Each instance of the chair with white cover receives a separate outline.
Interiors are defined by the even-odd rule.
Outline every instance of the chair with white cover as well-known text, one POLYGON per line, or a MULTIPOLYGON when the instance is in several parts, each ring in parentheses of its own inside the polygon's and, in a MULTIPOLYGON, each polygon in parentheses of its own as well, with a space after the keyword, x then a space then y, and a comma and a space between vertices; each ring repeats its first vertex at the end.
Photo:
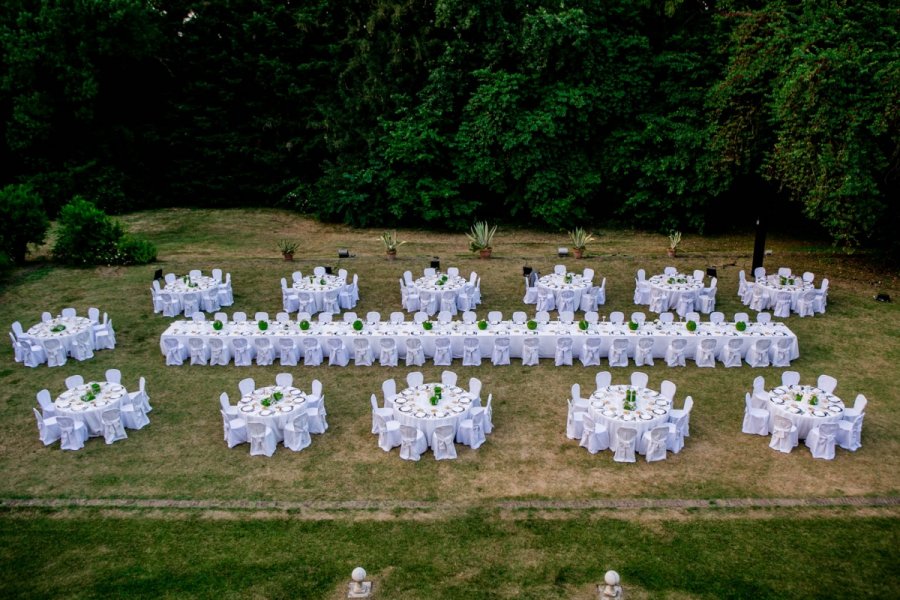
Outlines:
POLYGON ((610 371, 599 371, 595 376, 595 381, 596 389, 599 390, 604 388, 610 386, 612 377, 610 371))
POLYGON ((217 285, 217 292, 218 300, 220 307, 231 306, 233 303, 233 291, 231 281, 231 277, 230 272, 225 274, 225 280, 217 285))
POLYGON ((372 366, 374 356, 368 339, 362 338, 357 338, 353 340, 353 350, 354 364, 357 366, 372 366))
POLYGON ((559 337, 556 342, 555 363, 556 366, 571 366, 573 363, 572 352, 573 340, 569 337, 559 337))
POLYGON ((198 323, 202 323, 206 321, 206 316, 204 313, 200 312, 194 312, 190 317, 192 322, 198 323))
POLYGON ((666 363, 670 367, 681 366, 685 366, 685 349, 687 345, 687 340, 675 338, 668 345, 665 356, 666 363))
POLYGON ((183 344, 176 338, 168 338, 164 340, 164 344, 166 351, 166 365, 182 365, 184 360, 187 356, 187 350, 183 344))
POLYGON ((196 312, 201 312, 200 294, 196 292, 185 292, 181 297, 182 310, 184 314, 184 316, 188 318, 196 312))
POLYGON ((567 271, 566 265, 558 264, 554 266, 554 273, 557 275, 562 276, 566 275, 567 271))
POLYGON ((531 276, 524 276, 525 289, 525 293, 523 299, 523 304, 535 304, 537 301, 538 289, 531 280, 531 276))
POLYGON ((789 386, 798 385, 800 381, 800 373, 796 371, 791 371, 789 370, 782 373, 781 381, 783 386, 789 386))
POLYGON ((702 339, 697 347, 694 359, 696 367, 715 367, 716 357, 716 349, 717 341, 714 339, 702 339))
POLYGON ((562 290, 559 295, 559 298, 557 306, 557 310, 561 312, 566 311, 573 312, 579 308, 579 307, 575 305, 575 292, 572 290, 562 290))
MULTIPOLYGON (((867 405, 867 398, 862 394, 858 394, 855 400, 853 407, 849 408, 845 408, 842 415, 842 419, 847 420, 851 420, 863 414, 867 405)), ((45 410, 45 415, 47 414, 45 410)))
POLYGON ((153 307, 154 313, 158 313, 162 312, 162 301, 160 295, 162 291, 158 280, 154 280, 151 285, 151 296, 153 307))
POLYGON ((775 317, 782 318, 786 318, 790 317, 791 312, 792 296, 790 292, 786 291, 780 291, 776 293, 773 311, 775 317))
POLYGON ((694 312, 695 298, 693 295, 685 293, 686 294, 681 294, 676 303, 676 312, 680 317, 684 317, 689 313, 694 312))
POLYGON ((695 269, 692 274, 692 277, 696 283, 702 283, 705 277, 705 275, 704 271, 700 269, 695 269))
POLYGON ((431 446, 434 453, 435 460, 456 459, 457 455, 454 442, 454 430, 452 425, 444 425, 436 427, 432 435, 432 441, 431 446))
POLYGON ((595 422, 587 411, 582 413, 582 434, 579 445, 587 449, 589 453, 594 454, 602 450, 608 449, 610 445, 609 440, 609 433, 607 427, 601 423, 595 422))
POLYGON ((818 377, 816 387, 829 394, 833 393, 837 385, 837 379, 827 374, 823 374, 818 377))
POLYGON ((323 311, 332 313, 333 314, 337 314, 341 312, 339 301, 339 290, 329 290, 325 292, 323 299, 323 311))
POLYGON ((654 365, 653 358, 653 352, 654 340, 651 338, 640 338, 637 342, 635 348, 635 366, 643 366, 647 365, 652 366, 654 365))
POLYGON ((480 412, 470 413, 470 417, 459 422, 459 425, 456 434, 456 442, 469 446, 473 450, 478 448, 485 442, 484 423, 484 413, 480 412))
MULTIPOLYGON (((649 378, 648 374, 643 372, 637 371, 632 371, 630 378, 630 385, 634 387, 641 388, 646 388, 648 384, 649 378)), ((607 382, 605 385, 609 385, 607 382)), ((599 381, 598 386, 599 388, 599 381)))
POLYGON ((763 396, 757 393, 752 396, 749 392, 745 396, 745 408, 742 432, 746 434, 761 435, 765 436, 769 434, 769 419, 770 413, 765 407, 768 400, 763 396))
POLYGON ((686 406, 687 412, 684 412, 676 417, 670 414, 669 421, 665 426, 668 430, 666 445, 667 450, 677 454, 683 449, 690 416, 688 401, 690 399, 692 407, 692 400, 689 395, 686 400, 686 406))
POLYGON ((149 402, 149 396, 146 391, 146 380, 142 375, 139 379, 138 389, 134 392, 130 392, 129 395, 133 404, 141 406, 145 414, 151 412, 153 409, 149 402))
POLYGON ((653 312, 660 313, 666 312, 669 308, 669 296, 666 291, 655 287, 651 292, 649 303, 649 310, 653 312))
POLYGON ((628 367, 628 353, 629 341, 625 338, 616 338, 611 341, 608 357, 610 367, 628 367))
POLYGON ((84 361, 93 357, 93 344, 90 331, 85 330, 79 332, 75 335, 71 350, 72 357, 80 361, 84 361))
POLYGON ((297 311, 301 312, 305 312, 313 315, 317 310, 314 297, 311 293, 302 291, 297 293, 297 311))
POLYGON ((819 289, 815 290, 815 296, 813 302, 813 308, 816 313, 824 313, 827 305, 827 301, 829 282, 828 278, 823 278, 819 289))
POLYGON ((419 305, 420 311, 425 313, 429 316, 432 316, 438 312, 439 296, 436 292, 425 290, 419 290, 419 305))
POLYGON ((813 458, 829 460, 833 460, 835 452, 835 447, 838 428, 838 423, 822 423, 811 430, 806 437, 805 444, 810 450, 813 458))
POLYGON ((598 324, 600 320, 598 312, 594 311, 588 311, 584 313, 583 318, 586 322, 593 325, 598 324))
POLYGON ((318 340, 314 338, 307 338, 303 340, 303 361, 305 366, 319 366, 323 361, 323 353, 322 348, 318 340))
POLYGON ((771 340, 765 339, 754 340, 747 352, 745 360, 750 367, 768 367, 770 363, 769 356, 769 352, 771 344, 771 340))
POLYGON ((574 321, 574 311, 562 311, 562 310, 558 312, 558 322, 565 324, 572 324, 574 321))
POLYGON ((306 412, 308 416, 308 424, 309 432, 315 434, 322 434, 326 432, 328 428, 327 417, 327 413, 324 405, 324 401, 319 402, 311 402, 309 407, 306 412))
MULTIPOLYGON (((765 377, 761 375, 754 378, 753 383, 753 393, 760 392, 765 392, 765 377)), ((768 406, 764 404, 763 407, 768 406)))
POLYGON ((613 460, 616 462, 635 462, 635 448, 637 435, 637 431, 634 427, 619 427, 616 432, 614 448, 614 456, 613 460))
POLYGON ((674 397, 677 390, 677 386, 672 382, 668 380, 663 380, 660 384, 660 395, 667 399, 670 403, 674 402, 674 397))
POLYGON ((402 278, 399 280, 401 292, 401 306, 408 311, 414 312, 419 310, 419 293, 416 287, 407 285, 402 278))
POLYGON ((404 323, 405 319, 405 314, 400 311, 394 311, 390 313, 389 320, 391 325, 400 325, 404 323))
POLYGON ((788 267, 782 267, 778 268, 777 273, 779 277, 790 277, 791 275, 791 269, 788 267))
POLYGON ((177 279, 175 274, 173 273, 168 273, 164 275, 164 280, 167 285, 170 284, 175 283, 176 279, 177 279))
MULTIPOLYGON (((378 441, 378 445, 383 451, 387 452, 396 447, 401 445, 400 423, 384 413, 380 412, 373 412, 373 432, 379 436, 378 441)), ((374 403, 372 407, 377 406, 373 394, 372 399, 374 403)))
POLYGON ((545 324, 549 323, 550 317, 548 311, 541 311, 539 310, 535 312, 534 320, 539 324, 545 324))
POLYGON ((88 438, 88 432, 84 423, 67 416, 58 416, 56 419, 60 434, 61 450, 78 450, 83 448, 85 440, 88 438))
POLYGON ((250 443, 250 455, 253 456, 261 455, 270 457, 275 453, 277 441, 274 430, 264 423, 254 422, 247 422, 246 426, 250 443))
POLYGON ((447 312, 452 315, 456 315, 458 310, 457 303, 457 292, 453 290, 444 290, 440 295, 440 312, 447 312))
POLYGON ((252 366, 253 351, 247 339, 243 338, 236 338, 232 342, 234 353, 233 357, 235 366, 252 366))
POLYGON ((182 311, 181 301, 178 296, 167 292, 160 292, 158 297, 163 315, 167 317, 176 317, 180 315, 182 311))
POLYGON ((381 428, 384 423, 391 420, 393 416, 393 409, 386 407, 379 407, 377 400, 376 395, 372 394, 370 399, 372 411, 372 434, 381 434, 380 426, 381 428), (379 422, 378 416, 382 420, 379 422))
POLYGON ((188 343, 190 354, 190 365, 206 365, 209 363, 210 353, 209 348, 202 338, 196 337, 192 337, 188 339, 188 343))
POLYGON ((518 324, 525 324, 528 319, 527 314, 523 311, 516 311, 512 313, 512 319, 513 323, 518 324))
POLYGON ((595 336, 590 336, 585 342, 581 352, 580 359, 583 366, 599 366, 601 363, 601 352, 602 338, 595 336))
POLYGON ((413 388, 423 385, 424 381, 424 377, 422 372, 416 371, 412 371, 407 374, 406 378, 408 387, 413 388))
POLYGON ((108 314, 104 311, 102 321, 93 326, 94 340, 94 350, 105 349, 114 349, 116 344, 115 333, 113 327, 112 320, 108 318, 108 314))
POLYGON ((291 312, 295 312, 299 311, 299 292, 294 287, 288 286, 286 278, 281 278, 282 304, 284 311, 291 312))
POLYGON ((347 366, 349 362, 349 352, 341 338, 331 338, 328 340, 329 366, 347 366))
POLYGON ((725 316, 723 312, 719 311, 715 311, 710 313, 709 317, 710 323, 716 325, 721 324, 725 321, 725 316))
POLYGON ((538 290, 538 295, 536 307, 536 311, 551 311, 556 309, 556 303, 554 295, 552 291, 548 289, 543 288, 538 290))
POLYGON ((214 312, 220 309, 220 304, 218 298, 218 291, 215 287, 210 289, 204 290, 199 293, 199 301, 201 309, 206 312, 214 312))
POLYGON ((753 288, 752 296, 748 305, 751 310, 759 312, 769 309, 770 303, 770 298, 766 289, 760 285, 755 285, 753 288))
POLYGON ((771 313, 765 311, 757 313, 756 318, 757 323, 761 325, 766 325, 770 323, 772 317, 771 313))
POLYGON ((717 287, 717 277, 711 277, 710 286, 701 290, 698 294, 697 299, 697 304, 700 311, 704 314, 709 314, 715 310, 717 287))
POLYGON ((462 364, 465 366, 480 366, 482 359, 480 347, 480 340, 476 337, 465 337, 463 345, 463 351, 462 364))
POLYGON ((56 417, 44 417, 38 409, 33 407, 33 411, 35 416, 39 433, 39 440, 46 446, 60 440, 61 434, 56 417))
POLYGON ((592 289, 592 294, 594 297, 597 305, 601 305, 605 304, 606 300, 606 278, 604 277, 601 282, 601 286, 592 289))
POLYGON ((527 338, 523 341, 522 356, 522 366, 533 366, 539 364, 539 339, 531 337, 533 338, 527 338))
POLYGON ((285 337, 278 340, 278 355, 281 366, 297 366, 299 357, 298 351, 293 339, 285 337))
POLYGON ((475 312, 470 310, 463 311, 462 320, 464 324, 475 324, 477 320, 477 316, 475 312))
POLYGON ((122 401, 120 407, 121 420, 126 428, 137 430, 141 429, 150 423, 150 421, 146 414, 145 406, 141 400, 133 398, 129 393, 122 401))
POLYGON ((108 445, 128 437, 121 418, 119 409, 113 408, 102 411, 101 416, 105 441, 108 445))
POLYGON ((678 271, 676 267, 672 266, 666 266, 663 272, 665 276, 669 276, 670 277, 674 276, 678 274, 678 271))
POLYGON ((743 340, 732 338, 727 341, 720 351, 720 355, 719 359, 725 367, 740 367, 742 364, 742 354, 743 340))
POLYGON ((400 425, 399 431, 401 440, 400 449, 400 458, 406 460, 416 461, 420 460, 421 454, 427 450, 427 441, 423 432, 417 428, 404 425, 400 425))
POLYGON ((354 297, 354 292, 352 284, 346 282, 338 291, 338 304, 341 309, 346 310, 356 307, 356 301, 354 297))
MULTIPOLYGON (((651 295, 651 288, 649 282, 642 277, 637 277, 635 281, 634 304, 647 305, 650 303, 651 295)), ((638 271, 639 276, 643 275, 643 270, 642 269, 638 271)))
MULTIPOLYGON (((483 416, 483 430, 485 434, 490 434, 493 430, 493 419, 492 398, 492 394, 489 394, 487 401, 483 407, 473 407, 470 411, 477 412, 481 412, 483 416)), ((473 380, 470 380, 470 394, 473 387, 471 384, 473 380)), ((480 384, 479 386, 479 395, 480 393, 480 384)))
POLYGON ((644 433, 641 440, 641 446, 647 463, 667 459, 667 449, 669 430, 668 425, 660 425, 644 433))
POLYGON ((448 267, 446 271, 446 274, 450 277, 458 277, 459 275, 459 268, 457 267, 448 267))
POLYGON ((254 320, 258 322, 261 321, 269 321, 269 316, 268 312, 264 311, 257 311, 255 314, 254 320))
POLYGON ((798 429, 789 419, 779 414, 775 414, 773 420, 772 436, 769 447, 784 453, 790 453, 794 447, 798 446, 798 429))
POLYGON ((575 382, 571 387, 571 395, 572 405, 575 410, 580 410, 584 411, 588 410, 589 404, 589 399, 581 397, 580 384, 575 382))
POLYGON ((445 337, 438 337, 435 341, 435 347, 433 360, 433 364, 437 366, 450 366, 452 362, 451 343, 449 338, 445 337))
MULTIPOLYGON (((70 390, 76 387, 80 386, 84 384, 84 380, 83 376, 79 374, 75 374, 70 376, 65 379, 66 388, 70 390)), ((47 396, 48 400, 50 397, 48 391, 47 396)))
POLYGON ((381 321, 381 316, 380 312, 376 311, 368 311, 366 314, 366 323, 370 325, 378 325, 381 321))
POLYGON ((228 422, 229 419, 236 419, 240 417, 236 406, 230 404, 227 392, 220 393, 220 412, 223 413, 224 423, 223 422, 224 436, 225 440, 228 440, 228 431, 229 433, 228 422))
POLYGON ((423 366, 425 361, 424 350, 421 341, 417 338, 408 337, 405 341, 405 366, 423 366))
POLYGON ((494 366, 510 364, 510 339, 507 337, 501 337, 495 339, 492 351, 491 361, 494 366))
POLYGON ((793 341, 788 338, 778 338, 771 350, 771 364, 775 367, 788 367, 791 363, 791 358, 793 341))
POLYGON ((245 312, 241 311, 235 311, 232 316, 232 321, 236 323, 242 323, 247 321, 247 316, 245 312))
POLYGON ((379 363, 383 366, 389 366, 394 367, 398 366, 398 352, 396 342, 393 338, 383 338, 379 340, 379 363))
POLYGON ((50 393, 47 389, 43 389, 36 393, 36 397, 37 401, 41 409, 42 414, 45 419, 51 417, 56 416, 56 408, 51 398, 50 393))
POLYGON ((293 451, 300 451, 311 445, 311 438, 309 430, 308 416, 306 412, 300 411, 284 426, 284 446, 293 451))
POLYGON ((758 281, 762 280, 766 278, 766 269, 761 266, 754 269, 753 274, 754 274, 754 278, 758 281))
POLYGON ((583 435, 584 418, 586 411, 582 408, 576 407, 571 399, 567 399, 568 409, 567 415, 566 434, 569 439, 581 439, 583 435))
POLYGON ((693 312, 688 312, 684 315, 684 319, 688 321, 693 321, 698 324, 700 323, 700 313, 695 311, 691 311, 693 312))
POLYGON ((846 418, 838 422, 838 427, 836 435, 837 444, 842 448, 849 451, 855 451, 861 447, 861 430, 865 414, 866 413, 862 413, 857 416, 849 420, 846 418))

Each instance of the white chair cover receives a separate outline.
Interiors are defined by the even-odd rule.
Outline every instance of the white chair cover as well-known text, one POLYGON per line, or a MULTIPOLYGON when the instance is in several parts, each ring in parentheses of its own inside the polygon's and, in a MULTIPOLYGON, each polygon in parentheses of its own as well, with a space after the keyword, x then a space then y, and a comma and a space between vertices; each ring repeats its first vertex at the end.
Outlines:
POLYGON ((188 339, 188 344, 190 351, 190 365, 206 365, 209 363, 210 353, 209 348, 202 338, 193 337, 188 339))
POLYGON ((457 459, 457 454, 454 442, 454 430, 452 425, 444 425, 436 427, 432 435, 432 441, 431 446, 436 460, 453 459, 457 459))
POLYGON ((769 414, 768 410, 754 406, 753 399, 748 392, 745 397, 745 410, 742 428, 742 432, 746 434, 761 435, 765 436, 769 434, 769 414))
POLYGON ((826 374, 823 374, 818 377, 817 382, 817 387, 827 393, 833 393, 837 385, 837 380, 833 377, 826 374))
POLYGON ((373 353, 370 345, 368 339, 362 338, 357 338, 353 340, 354 364, 357 366, 371 366, 373 363, 373 353))
POLYGON ((480 341, 474 337, 468 337, 464 339, 463 350, 463 366, 479 366, 481 363, 482 357, 481 359, 480 341))
POLYGON ((715 353, 717 342, 715 339, 702 339, 698 345, 694 359, 697 367, 715 367, 715 353))
POLYGON ((509 351, 510 347, 510 340, 507 336, 495 339, 491 359, 492 364, 496 366, 501 365, 510 365, 510 359, 509 351))
POLYGON ((293 339, 289 338, 279 338, 278 343, 279 361, 282 366, 297 366, 299 357, 299 354, 293 339))
POLYGON ((619 427, 616 432, 615 440, 614 459, 615 462, 635 462, 635 447, 637 435, 637 430, 632 427, 619 427))
POLYGON ((125 439, 128 437, 121 418, 119 409, 107 409, 102 412, 101 416, 103 427, 104 436, 106 444, 111 444, 119 440, 125 439))
POLYGON ((276 437, 274 431, 267 424, 256 422, 247 422, 246 425, 251 446, 250 451, 250 456, 263 455, 269 457, 273 455, 276 449, 276 437))
POLYGON ((311 438, 309 430, 308 417, 306 412, 300 411, 294 418, 285 425, 284 430, 284 446, 293 451, 300 451, 311 445, 311 438))
POLYGON ((647 365, 652 366, 654 365, 653 358, 653 347, 654 343, 653 339, 647 338, 642 338, 637 341, 635 349, 635 366, 643 366, 647 365))
POLYGON ((393 338, 382 338, 379 342, 379 363, 383 366, 389 366, 394 367, 398 366, 398 354, 396 342, 393 338))
POLYGON ((420 460, 421 455, 427 448, 427 442, 422 431, 414 427, 401 425, 400 430, 401 442, 400 457, 405 460, 417 461, 420 460))
POLYGON ((838 423, 838 427, 836 440, 840 447, 849 451, 855 451, 861 447, 861 430, 865 414, 865 412, 850 420, 843 420, 838 423))
POLYGON ((340 338, 332 338, 328 340, 329 360, 329 366, 346 366, 349 362, 349 353, 343 342, 340 338))
POLYGON ((456 441, 468 446, 474 450, 480 447, 485 441, 484 427, 483 425, 484 415, 480 412, 470 414, 470 418, 460 421, 456 436, 456 441))
POLYGON ((681 366, 685 366, 685 350, 687 343, 687 341, 683 339, 673 339, 670 343, 667 349, 665 358, 666 362, 669 367, 681 366))
POLYGON ((628 349, 629 343, 627 339, 623 338, 616 339, 613 339, 609 350, 609 367, 628 367, 628 349))
POLYGON ((185 357, 186 357, 186 348, 177 339, 167 338, 164 342, 166 349, 166 365, 182 365, 185 357))
POLYGON ((735 367, 740 367, 742 364, 742 358, 741 353, 743 344, 743 340, 734 338, 727 341, 720 351, 720 360, 726 368, 735 367))
POLYGON ((786 338, 782 338, 777 340, 771 352, 772 356, 771 364, 775 367, 788 367, 791 363, 792 341, 786 338))
POLYGON ((769 447, 784 453, 790 453, 793 448, 798 445, 798 429, 789 419, 781 415, 775 414, 773 421, 772 438, 770 442, 769 447))
POLYGON ((433 364, 437 366, 450 366, 452 362, 451 346, 450 339, 445 337, 440 337, 435 340, 435 349, 433 361, 433 364))
POLYGON ((581 353, 580 360, 583 366, 599 366, 601 363, 601 350, 602 340, 601 338, 591 336, 585 342, 581 353))
POLYGON ((642 440, 643 453, 648 463, 650 462, 667 459, 667 445, 669 430, 668 425, 660 425, 644 433, 642 440))
POLYGON ((528 338, 523 341, 522 358, 522 366, 533 366, 539 364, 539 340, 535 338, 528 338))
POLYGON ((60 440, 61 434, 56 417, 49 417, 45 419, 37 409, 33 407, 33 411, 35 416, 39 433, 39 440, 46 446, 60 440))
POLYGON ((393 410, 387 406, 379 408, 375 394, 372 394, 370 400, 372 411, 372 434, 381 434, 386 422, 391 420, 393 415, 393 410), (375 417, 381 416, 380 420, 375 417))
POLYGON ((386 452, 402 444, 400 429, 400 422, 387 418, 382 413, 373 413, 374 428, 378 431, 378 446, 386 452))
POLYGON ((835 451, 835 446, 838 427, 838 423, 822 423, 811 430, 807 436, 805 442, 806 446, 810 448, 813 458, 829 460, 833 460, 835 451))
POLYGON ((92 358, 94 354, 93 351, 93 344, 90 331, 85 330, 76 334, 71 350, 71 354, 76 360, 83 361, 92 358))
POLYGON ((323 360, 323 355, 322 348, 318 340, 311 338, 307 338, 303 340, 303 361, 305 366, 317 366, 321 364, 323 360))
POLYGON ((80 421, 75 421, 72 417, 60 416, 56 418, 60 433, 61 450, 78 450, 84 447, 84 443, 88 436, 88 432, 84 423, 80 421))
POLYGON ((769 356, 771 341, 767 339, 759 339, 754 340, 747 352, 746 359, 747 364, 752 367, 768 367, 770 363, 769 356))
POLYGON ((555 358, 555 366, 561 366, 566 365, 570 366, 573 364, 572 353, 573 339, 568 337, 561 337, 557 339, 555 358))
POLYGON ((251 366, 253 355, 252 348, 246 339, 238 338, 233 341, 232 343, 234 350, 234 364, 237 366, 251 366))
POLYGON ((582 412, 582 418, 583 424, 581 441, 579 445, 587 449, 589 453, 594 454, 598 452, 609 448, 609 433, 606 426, 600 423, 595 422, 588 412, 582 412))
POLYGON ((416 338, 407 338, 405 344, 406 348, 405 361, 405 366, 423 366, 425 361, 424 352, 421 341, 416 338))

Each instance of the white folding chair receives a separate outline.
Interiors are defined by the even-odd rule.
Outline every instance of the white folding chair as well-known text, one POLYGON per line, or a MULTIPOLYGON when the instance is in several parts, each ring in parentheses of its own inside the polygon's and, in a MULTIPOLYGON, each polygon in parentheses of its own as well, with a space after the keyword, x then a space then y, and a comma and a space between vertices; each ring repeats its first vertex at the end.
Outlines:
POLYGON ((805 444, 810 450, 813 458, 829 460, 833 460, 835 451, 835 447, 838 428, 838 423, 822 423, 811 430, 806 437, 805 444))
POLYGON ((604 424, 595 422, 588 412, 586 411, 582 413, 582 420, 583 424, 581 440, 579 445, 587 449, 589 453, 594 454, 598 452, 609 448, 609 433, 607 428, 604 424))
POLYGON ((510 347, 510 339, 507 337, 495 338, 491 359, 492 364, 496 366, 501 365, 510 365, 510 355, 509 351, 510 347))
POLYGON ((685 349, 687 345, 687 341, 684 339, 673 339, 669 344, 667 349, 665 358, 666 362, 669 367, 681 366, 685 366, 685 349))
POLYGON ((261 455, 270 457, 275 453, 277 443, 274 431, 267 424, 256 422, 247 422, 246 424, 250 445, 250 455, 253 456, 261 455))
POLYGON ((424 350, 421 341, 417 338, 408 337, 405 342, 406 351, 405 358, 405 366, 423 366, 425 361, 424 350))
POLYGON ((405 460, 418 461, 427 448, 427 441, 422 431, 414 427, 401 425, 400 430, 401 443, 400 446, 400 457, 405 460))
POLYGON ((635 462, 635 447, 637 435, 637 430, 631 427, 620 427, 616 430, 614 456, 613 460, 616 462, 635 462))
POLYGON ((646 462, 652 462, 667 459, 667 445, 669 430, 668 425, 660 425, 644 433, 641 443, 646 462))
POLYGON ((770 442, 769 447, 784 453, 790 453, 794 447, 798 445, 798 429, 790 420, 783 416, 776 414, 773 420, 772 438, 770 442))
POLYGON ((454 430, 452 425, 443 425, 435 428, 432 438, 431 446, 436 460, 453 459, 457 459, 457 454, 454 442, 454 430))
POLYGON ((751 396, 748 392, 745 397, 745 408, 742 432, 746 434, 759 435, 769 435, 769 412, 763 403, 768 401, 762 396, 751 396))
POLYGON ((101 417, 105 441, 108 445, 128 437, 121 418, 119 409, 108 409, 101 412, 101 417))
POLYGON ((561 366, 566 365, 570 366, 573 364, 572 353, 573 340, 569 337, 561 337, 557 339, 555 358, 555 366, 561 366))
POLYGON ((301 451, 311 445, 311 438, 309 430, 308 416, 306 412, 301 411, 284 426, 284 446, 293 451, 301 451))

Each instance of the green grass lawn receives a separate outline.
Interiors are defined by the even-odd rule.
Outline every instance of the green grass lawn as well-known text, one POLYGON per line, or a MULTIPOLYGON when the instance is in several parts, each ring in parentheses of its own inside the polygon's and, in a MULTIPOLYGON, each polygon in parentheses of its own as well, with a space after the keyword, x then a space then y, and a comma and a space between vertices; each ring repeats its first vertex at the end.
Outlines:
MULTIPOLYGON (((403 245, 395 262, 386 259, 377 231, 319 224, 280 210, 172 210, 136 213, 123 218, 130 230, 158 244, 160 264, 141 267, 61 268, 41 260, 10 273, 0 284, 0 321, 33 325, 43 312, 74 305, 82 315, 91 305, 109 313, 117 332, 118 348, 63 367, 30 369, 15 363, 8 343, 0 351, 0 498, 99 498, 320 501, 422 501, 476 511, 471 519, 452 514, 425 525, 404 519, 373 523, 230 520, 208 523, 139 518, 96 520, 80 515, 6 514, 0 522, 8 545, 3 555, 24 577, 2 578, 13 595, 56 596, 78 569, 41 584, 40 569, 25 569, 23 560, 47 562, 29 547, 42 537, 73 553, 106 531, 112 553, 134 553, 132 537, 142 539, 147 565, 86 565, 84 596, 105 595, 104 582, 135 578, 133 595, 161 595, 163 581, 175 586, 185 546, 177 531, 214 540, 170 595, 222 596, 226 585, 235 595, 329 597, 358 556, 384 572, 384 597, 570 597, 612 565, 654 597, 729 596, 725 591, 703 592, 709 586, 735 586, 734 597, 819 597, 832 576, 880 572, 883 561, 846 560, 825 574, 809 553, 778 563, 780 572, 752 569, 766 557, 766 544, 789 526, 800 539, 828 538, 835 549, 856 528, 873 530, 861 551, 897 561, 895 511, 792 523, 789 516, 772 514, 758 523, 749 518, 702 523, 688 515, 653 525, 607 521, 586 523, 569 515, 501 525, 492 521, 491 507, 503 500, 572 500, 602 498, 669 498, 897 496, 900 470, 896 379, 900 357, 898 308, 872 300, 877 291, 900 297, 896 272, 886 272, 866 256, 845 256, 820 249, 818 241, 770 235, 767 268, 788 267, 831 279, 827 314, 786 320, 799 339, 801 356, 793 365, 807 383, 826 372, 839 378, 837 394, 850 404, 859 392, 869 399, 861 449, 853 454, 838 449, 836 461, 814 461, 803 446, 787 456, 768 449, 768 438, 740 434, 744 395, 757 374, 778 382, 782 369, 714 369, 647 367, 652 388, 665 378, 678 384, 677 405, 689 394, 695 402, 686 449, 662 463, 617 464, 608 451, 592 456, 565 437, 566 398, 573 382, 591 390, 597 368, 540 366, 453 367, 463 381, 477 375, 494 399, 494 432, 477 452, 460 448, 458 461, 408 463, 378 449, 370 429, 369 397, 388 376, 404 380, 406 367, 289 367, 300 388, 317 378, 324 382, 330 429, 301 454, 280 449, 272 459, 249 457, 246 445, 229 450, 222 440, 217 398, 223 390, 235 397, 239 380, 250 375, 260 384, 272 382, 280 367, 166 367, 158 339, 171 320, 152 313, 149 289, 154 269, 177 273, 218 267, 232 274, 236 311, 281 310, 280 279, 324 263, 360 275, 361 301, 355 312, 399 310, 399 279, 405 269, 419 274, 433 255, 467 275, 473 269, 482 276, 483 304, 478 312, 524 310, 521 268, 527 264, 546 274, 559 261, 576 271, 588 266, 607 279, 607 303, 600 312, 631 311, 634 273, 641 266, 651 275, 671 263, 686 271, 715 265, 719 276, 718 309, 729 315, 745 309, 736 296, 739 269, 750 270, 751 236, 685 236, 678 259, 666 259, 664 236, 628 231, 607 231, 589 247, 586 260, 557 259, 555 248, 568 242, 566 235, 500 229, 489 262, 471 255, 463 235, 416 231, 399 231, 403 245), (110 447, 93 438, 80 453, 40 445, 31 409, 41 387, 58 396, 69 374, 97 380, 110 367, 119 368, 129 388, 143 375, 154 407, 149 427, 110 447), (245 558, 261 552, 237 547, 245 531, 260 528, 252 543, 293 557, 292 574, 256 581, 245 558), (443 555, 442 542, 463 555, 453 579, 436 565, 443 555), (293 263, 283 262, 274 244, 283 237, 303 243, 293 263), (659 543, 665 550, 653 559, 614 548, 616 536, 637 550, 659 543), (300 571, 296 560, 307 552, 316 565, 300 571), (349 247, 355 258, 337 260, 337 247, 349 247), (401 550, 421 538, 413 555, 401 550), (516 538, 532 539, 519 549, 516 538)), ((612 369, 614 382, 626 382, 632 368, 612 369)), ((425 365, 426 378, 437 378, 442 368, 425 365)))

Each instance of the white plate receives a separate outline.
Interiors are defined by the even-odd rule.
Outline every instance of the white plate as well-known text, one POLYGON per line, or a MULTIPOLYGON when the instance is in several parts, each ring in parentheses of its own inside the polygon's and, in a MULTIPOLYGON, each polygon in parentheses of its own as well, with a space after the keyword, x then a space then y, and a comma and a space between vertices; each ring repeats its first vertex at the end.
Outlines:
POLYGON ((464 412, 465 409, 463 407, 457 406, 452 406, 451 409, 453 412, 458 413, 464 412))
POLYGON ((410 412, 412 411, 412 407, 410 406, 402 406, 398 409, 402 412, 407 413, 405 412, 410 412))
POLYGON ((278 407, 278 411, 281 412, 289 412, 293 410, 295 406, 291 405, 283 405, 278 407))
POLYGON ((394 403, 397 404, 403 405, 404 404, 407 402, 407 398, 397 397, 394 399, 394 403))
POLYGON ((259 414, 262 416, 269 416, 273 414, 273 411, 270 409, 262 409, 259 414))
POLYGON ((639 416, 643 420, 652 420, 653 418, 653 416, 648 414, 643 413, 639 416))
POLYGON ((246 406, 243 406, 239 409, 243 412, 248 413, 253 411, 253 407, 248 405, 244 405, 246 406))
POLYGON ((435 416, 438 418, 443 418, 448 416, 448 413, 444 411, 440 411, 435 414, 435 416))
POLYGON ((413 415, 417 418, 424 418, 426 417, 426 413, 422 412, 418 412, 413 415))
POLYGON ((667 406, 669 402, 665 399, 658 399, 653 402, 658 406, 667 406))
POLYGON ((656 408, 657 409, 653 409, 653 413, 659 415, 663 415, 667 412, 666 411, 662 409, 656 408))
POLYGON ((776 404, 782 405, 786 402, 783 398, 777 397, 773 397, 772 396, 771 401, 776 404))
POLYGON ((814 409, 813 414, 818 417, 823 417, 827 416, 827 415, 826 411, 820 410, 815 410, 814 409))
POLYGON ((56 404, 58 408, 63 408, 63 409, 67 408, 71 405, 71 401, 57 401, 57 403, 56 404))

